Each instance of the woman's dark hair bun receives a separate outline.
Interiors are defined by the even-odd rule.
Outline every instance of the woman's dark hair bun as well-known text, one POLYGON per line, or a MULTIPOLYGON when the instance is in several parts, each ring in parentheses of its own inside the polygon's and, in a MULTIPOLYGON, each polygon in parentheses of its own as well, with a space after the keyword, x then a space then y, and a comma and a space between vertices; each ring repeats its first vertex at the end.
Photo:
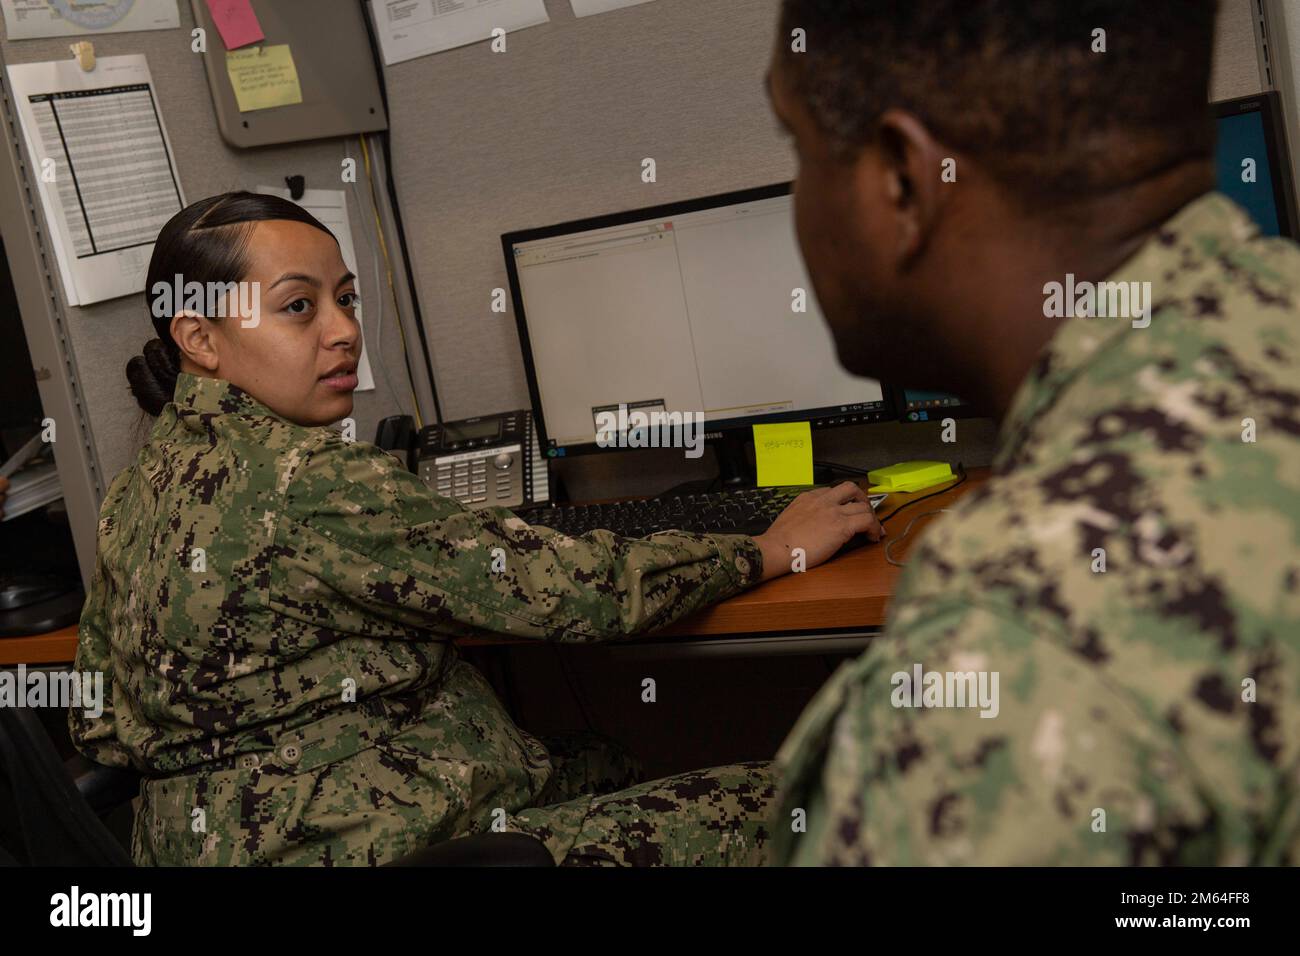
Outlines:
POLYGON ((125 371, 132 392, 143 410, 156 417, 173 397, 180 366, 180 352, 171 334, 170 327, 176 306, 155 308, 154 290, 160 284, 179 293, 177 286, 188 288, 191 281, 203 287, 241 281, 247 271, 246 246, 253 223, 279 219, 309 224, 334 238, 331 231, 300 205, 277 196, 238 191, 212 196, 196 202, 176 213, 162 228, 155 242, 146 278, 145 301, 157 337, 147 342, 142 354, 129 360, 125 371))
POLYGON ((142 355, 135 356, 127 363, 126 372, 131 391, 139 404, 148 414, 157 417, 165 405, 172 400, 179 371, 179 357, 158 338, 152 338, 145 344, 142 355))

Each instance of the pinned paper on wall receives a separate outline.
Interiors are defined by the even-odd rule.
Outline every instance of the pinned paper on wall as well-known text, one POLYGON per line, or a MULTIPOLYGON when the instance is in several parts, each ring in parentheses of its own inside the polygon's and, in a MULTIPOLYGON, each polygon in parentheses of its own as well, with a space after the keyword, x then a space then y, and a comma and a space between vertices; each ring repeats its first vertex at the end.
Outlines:
POLYGON ((810 421, 753 425, 758 487, 798 485, 810 485, 814 484, 813 451, 810 421))
POLYGON ((372 0, 371 6, 377 35, 386 65, 393 65, 400 62, 491 39, 495 30, 511 32, 549 22, 549 17, 543 0, 397 0, 372 0))
POLYGON ((10 93, 16 108, 54 248, 68 304, 85 305, 143 291, 154 240, 170 218, 187 204, 146 60, 142 55, 99 57, 93 71, 85 72, 73 58, 8 66, 10 93))
MULTIPOLYGON (((300 200, 293 200, 287 187, 258 186, 255 191, 262 194, 273 195, 295 202, 309 212, 332 232, 338 241, 344 263, 354 275, 358 273, 358 265, 347 206, 346 192, 342 190, 318 189, 305 189, 300 200)), ((362 349, 358 364, 358 385, 356 391, 374 390, 375 384, 366 349, 364 292, 358 277, 352 285, 361 301, 357 311, 358 320, 362 326, 362 349)))
POLYGON ((240 113, 302 103, 302 96, 298 76, 289 44, 280 44, 226 52, 227 69, 240 113))
POLYGON ((180 26, 177 0, 104 0, 100 2, 70 2, 66 0, 0 0, 0 8, 3 12, 8 40, 174 29, 180 26))
POLYGON ((266 39, 249 0, 206 0, 207 6, 227 50, 232 50, 266 39))
POLYGON ((608 12, 621 8, 643 4, 651 0, 571 0, 572 7, 575 17, 580 18, 608 12))

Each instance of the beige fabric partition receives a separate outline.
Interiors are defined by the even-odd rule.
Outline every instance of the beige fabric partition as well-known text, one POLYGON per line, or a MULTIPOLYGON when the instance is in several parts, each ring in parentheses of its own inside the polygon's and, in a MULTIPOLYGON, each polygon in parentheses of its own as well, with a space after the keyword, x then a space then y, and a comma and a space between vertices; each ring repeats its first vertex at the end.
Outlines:
MULTIPOLYGON (((340 182, 341 159, 350 155, 362 166, 357 138, 324 140, 250 150, 233 150, 220 137, 200 56, 190 51, 190 31, 194 25, 189 3, 179 3, 181 27, 175 30, 100 35, 94 38, 97 56, 144 53, 151 71, 160 108, 173 148, 182 188, 188 201, 232 189, 253 189, 262 184, 284 186, 285 175, 303 174, 309 188, 349 189, 349 213, 355 239, 362 294, 366 303, 365 324, 377 389, 357 395, 355 416, 359 437, 372 438, 378 419, 410 408, 412 403, 400 352, 395 310, 385 277, 376 282, 374 214, 365 180, 354 186, 340 182)), ((61 283, 54 281, 51 308, 71 355, 93 450, 93 493, 100 497, 113 476, 132 459, 147 422, 127 390, 123 367, 153 333, 142 295, 134 295, 82 307, 67 306, 61 283)), ((68 58, 71 38, 0 41, 0 58, 5 65, 68 58)), ((10 128, 25 167, 29 160, 10 104, 5 102, 15 125, 10 128)), ((416 340, 413 360, 418 385, 427 381, 416 340)), ((60 467, 65 486, 79 478, 60 467)), ((6 237, 22 224, 6 223, 6 237)), ((53 268, 53 249, 45 249, 48 265, 53 268)), ((432 402, 422 397, 428 415, 432 416, 432 402)), ((38 208, 37 221, 44 234, 44 220, 38 208)))
MULTIPOLYGON (((509 35, 506 53, 495 54, 482 44, 394 65, 387 72, 397 185, 445 413, 452 419, 526 406, 529 401, 513 316, 490 312, 491 291, 508 285, 498 236, 503 232, 790 179, 795 169, 791 146, 779 134, 766 102, 763 80, 774 36, 780 0, 657 0, 608 14, 576 20, 567 0, 546 0, 551 23, 509 35), (658 183, 643 184, 639 165, 646 156, 657 160, 658 183)), ((562 470, 574 494, 652 493, 677 477, 703 476, 712 457, 684 463, 679 455, 646 452, 635 455, 608 455, 563 463, 562 470)), ((916 456, 952 458, 953 448, 939 443, 937 427, 921 425, 837 429, 818 440, 836 460, 874 465, 916 456)), ((1250 0, 1228 0, 1221 15, 1213 98, 1243 95, 1260 90, 1250 0)), ((971 421, 958 428, 966 464, 986 464, 991 456, 992 425, 971 421)))

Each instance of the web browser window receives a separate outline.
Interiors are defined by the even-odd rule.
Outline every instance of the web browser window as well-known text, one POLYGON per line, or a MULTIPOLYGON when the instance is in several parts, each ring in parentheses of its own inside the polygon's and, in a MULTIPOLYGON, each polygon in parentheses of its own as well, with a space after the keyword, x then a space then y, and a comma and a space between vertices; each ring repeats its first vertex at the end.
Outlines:
POLYGON ((598 412, 624 405, 632 409, 703 413, 708 424, 795 411, 818 415, 880 406, 884 398, 881 383, 845 373, 837 361, 832 337, 817 306, 794 234, 791 196, 778 196, 629 224, 516 243, 513 250, 548 439, 558 446, 595 442, 598 412), (793 310, 795 289, 804 290, 805 312, 793 310))

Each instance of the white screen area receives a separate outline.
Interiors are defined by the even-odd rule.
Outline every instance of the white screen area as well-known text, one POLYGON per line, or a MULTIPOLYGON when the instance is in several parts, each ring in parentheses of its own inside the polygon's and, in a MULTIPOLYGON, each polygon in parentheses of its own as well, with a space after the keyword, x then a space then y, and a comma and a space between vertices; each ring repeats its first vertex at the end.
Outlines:
POLYGON ((675 412, 703 412, 708 422, 780 412, 862 407, 883 400, 880 383, 846 373, 838 364, 831 335, 817 306, 794 236, 791 197, 780 196, 675 216, 514 244, 515 260, 548 437, 560 446, 596 441, 595 410, 624 404, 675 412), (806 312, 792 311, 794 289, 806 290, 806 312))

